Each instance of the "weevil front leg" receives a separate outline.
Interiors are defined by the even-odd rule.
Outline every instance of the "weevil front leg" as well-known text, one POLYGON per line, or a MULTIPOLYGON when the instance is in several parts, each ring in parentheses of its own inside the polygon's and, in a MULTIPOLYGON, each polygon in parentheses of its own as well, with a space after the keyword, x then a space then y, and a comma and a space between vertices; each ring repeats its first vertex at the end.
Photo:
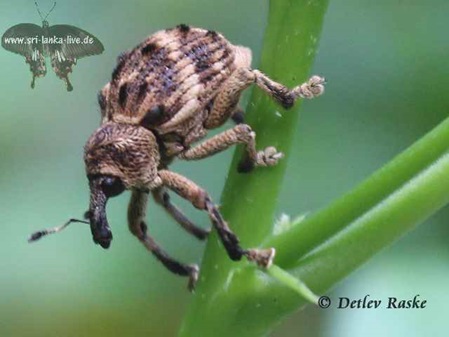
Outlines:
POLYGON ((153 190, 152 193, 155 201, 159 204, 164 207, 167 212, 182 226, 185 230, 193 235, 200 240, 204 240, 209 234, 210 230, 206 230, 197 226, 186 217, 181 210, 180 210, 170 201, 170 197, 167 191, 163 188, 158 188, 160 189, 153 190))
POLYGON ((282 153, 277 151, 275 147, 268 147, 263 150, 259 151, 256 150, 255 133, 248 124, 239 124, 230 129, 223 132, 207 140, 202 143, 179 154, 178 157, 185 160, 199 160, 211 156, 228 148, 233 145, 241 143, 246 145, 246 155, 240 163, 238 168, 239 172, 249 172, 256 166, 272 166, 277 164, 279 160, 283 157, 282 153))
POLYGON ((199 269, 197 265, 189 265, 179 262, 168 255, 147 232, 147 226, 144 219, 145 218, 148 194, 140 191, 133 190, 128 210, 128 217, 129 229, 158 260, 169 270, 177 275, 189 277, 188 287, 191 292, 194 288, 198 278, 199 269))
POLYGON ((260 267, 267 268, 271 265, 275 254, 274 248, 264 249, 244 249, 239 245, 239 240, 229 227, 216 206, 212 201, 205 190, 183 176, 167 170, 161 170, 158 174, 162 181, 164 186, 172 190, 182 197, 191 202, 193 206, 199 209, 207 211, 212 222, 217 231, 222 242, 229 256, 233 260, 240 260, 242 256, 246 256, 248 260, 257 263, 260 267))

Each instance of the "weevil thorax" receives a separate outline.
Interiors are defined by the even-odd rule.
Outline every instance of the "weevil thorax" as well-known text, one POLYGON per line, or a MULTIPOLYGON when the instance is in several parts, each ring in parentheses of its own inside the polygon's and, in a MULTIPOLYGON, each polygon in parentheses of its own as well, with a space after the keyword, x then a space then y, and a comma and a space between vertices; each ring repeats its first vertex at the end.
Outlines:
POLYGON ((152 132, 138 125, 122 124, 111 122, 107 122, 95 131, 88 140, 85 146, 84 158, 86 167, 86 173, 89 178, 99 176, 110 176, 120 179, 126 189, 136 188, 137 189, 147 190, 151 189, 159 184, 157 172, 160 160, 159 149, 155 136, 152 132))

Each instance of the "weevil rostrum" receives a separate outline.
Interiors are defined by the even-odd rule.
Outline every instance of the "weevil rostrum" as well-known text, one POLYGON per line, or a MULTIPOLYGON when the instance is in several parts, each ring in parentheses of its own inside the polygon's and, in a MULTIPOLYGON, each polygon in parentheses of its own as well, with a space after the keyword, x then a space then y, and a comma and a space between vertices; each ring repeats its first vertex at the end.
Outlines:
POLYGON ((111 79, 98 94, 102 118, 101 125, 86 142, 84 158, 90 189, 90 205, 85 217, 87 221, 72 219, 62 226, 37 232, 29 240, 34 241, 47 234, 57 232, 66 227, 72 222, 85 222, 90 224, 94 242, 107 249, 111 243, 112 235, 106 216, 106 204, 109 198, 116 196, 126 190, 132 191, 128 211, 128 223, 131 233, 172 272, 189 278, 189 288, 193 289, 198 277, 198 265, 181 263, 168 255, 149 234, 145 219, 147 202, 150 194, 183 228, 199 239, 205 239, 209 231, 196 226, 171 202, 168 191, 172 191, 188 201, 196 208, 207 212, 231 260, 241 260, 242 256, 264 268, 270 267, 275 254, 275 249, 245 249, 240 246, 238 237, 234 234, 205 190, 187 178, 168 169, 170 163, 176 158, 183 160, 198 160, 211 156, 236 144, 244 144, 246 151, 238 169, 242 172, 248 172, 256 167, 275 166, 282 156, 273 146, 256 151, 255 133, 250 126, 242 122, 243 113, 238 104, 242 91, 254 83, 285 108, 291 108, 297 98, 311 98, 321 95, 324 90, 324 79, 315 75, 305 83, 290 89, 274 81, 261 72, 250 67, 252 57, 250 49, 232 44, 222 35, 213 31, 181 25, 153 34, 135 48, 120 55, 111 79), (207 136, 207 131, 223 125, 230 118, 236 122, 235 126, 196 145, 191 145, 207 136))

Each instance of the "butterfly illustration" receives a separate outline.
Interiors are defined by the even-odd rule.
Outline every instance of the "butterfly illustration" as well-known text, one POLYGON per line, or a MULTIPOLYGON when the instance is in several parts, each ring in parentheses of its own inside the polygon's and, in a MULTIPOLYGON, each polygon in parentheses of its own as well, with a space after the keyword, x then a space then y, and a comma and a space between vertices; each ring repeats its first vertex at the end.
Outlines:
POLYGON ((44 18, 36 1, 35 3, 37 10, 42 20, 42 27, 31 23, 22 23, 11 27, 2 35, 2 47, 7 50, 25 57, 26 64, 29 64, 32 77, 31 88, 35 88, 35 77, 45 77, 47 70, 45 58, 50 57, 52 67, 56 75, 64 81, 66 85, 67 91, 72 91, 73 87, 68 78, 68 74, 72 72, 72 67, 76 64, 78 59, 88 56, 101 54, 104 50, 102 43, 94 36, 88 32, 74 26, 60 24, 50 26, 46 19, 56 6, 56 1, 44 18))

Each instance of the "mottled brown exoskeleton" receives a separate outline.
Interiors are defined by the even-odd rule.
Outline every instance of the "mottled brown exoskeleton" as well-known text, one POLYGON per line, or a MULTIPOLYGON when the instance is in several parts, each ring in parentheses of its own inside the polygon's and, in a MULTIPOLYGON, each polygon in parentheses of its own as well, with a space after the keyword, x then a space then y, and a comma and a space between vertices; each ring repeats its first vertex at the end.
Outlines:
MULTIPOLYGON (((263 267, 269 267, 275 254, 274 249, 243 249, 206 191, 185 177, 169 170, 168 166, 176 158, 183 160, 197 160, 205 158, 239 143, 246 145, 246 154, 239 167, 240 172, 248 172, 256 166, 274 166, 283 155, 272 146, 260 151, 256 150, 255 135, 250 126, 242 122, 243 114, 237 105, 242 91, 254 83, 284 107, 289 109, 297 98, 313 98, 323 93, 324 79, 315 75, 307 82, 292 89, 275 82, 259 71, 250 68, 251 52, 248 48, 233 45, 220 34, 212 31, 180 25, 175 28, 157 32, 133 49, 120 55, 111 80, 101 91, 99 97, 102 119, 101 126, 92 135, 85 146, 85 165, 91 193, 90 206, 86 216, 90 224, 94 242, 107 249, 110 245, 112 237, 106 216, 107 199, 128 190, 132 193, 128 211, 129 230, 172 272, 189 278, 189 288, 193 288, 198 276, 198 266, 179 263, 162 250, 148 233, 145 218, 147 202, 150 192, 156 202, 164 207, 182 227, 200 239, 205 239, 209 231, 199 228, 186 218, 180 210, 171 203, 168 191, 173 191, 199 209, 207 212, 231 260, 240 260, 243 256, 263 267), (197 145, 191 144, 205 137, 208 131, 224 124, 230 118, 235 119, 237 125, 197 145)), ((62 226, 34 234, 30 240, 35 240, 48 233, 58 231, 67 226, 70 222, 62 226)))

